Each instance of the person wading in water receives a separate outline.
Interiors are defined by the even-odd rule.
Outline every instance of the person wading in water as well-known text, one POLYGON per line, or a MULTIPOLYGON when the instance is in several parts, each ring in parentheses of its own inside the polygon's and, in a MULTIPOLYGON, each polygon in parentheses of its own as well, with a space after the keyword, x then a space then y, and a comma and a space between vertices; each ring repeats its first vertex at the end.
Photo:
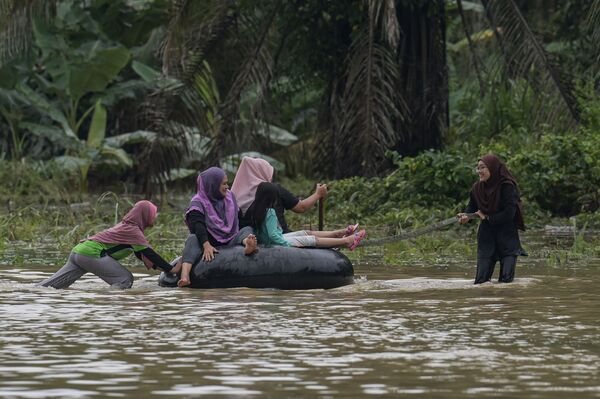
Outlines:
POLYGON ((522 249, 518 229, 525 230, 523 218, 523 209, 517 182, 506 166, 496 155, 489 154, 479 159, 476 169, 480 179, 472 186, 469 202, 465 212, 457 215, 459 224, 464 224, 470 221, 466 213, 476 213, 481 220, 477 235, 478 248, 477 253, 477 270, 474 284, 480 284, 491 280, 496 261, 500 260, 500 269, 499 282, 504 283, 512 282, 514 278, 517 256, 528 254, 522 249))

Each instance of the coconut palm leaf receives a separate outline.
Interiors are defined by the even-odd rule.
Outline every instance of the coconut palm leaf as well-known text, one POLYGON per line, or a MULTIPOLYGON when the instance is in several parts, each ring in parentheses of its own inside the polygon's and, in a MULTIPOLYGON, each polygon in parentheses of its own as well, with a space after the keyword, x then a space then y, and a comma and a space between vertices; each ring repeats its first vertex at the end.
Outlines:
POLYGON ((482 0, 488 19, 496 33, 505 59, 505 70, 510 76, 527 78, 536 92, 539 100, 537 116, 540 122, 556 124, 560 118, 566 116, 566 122, 570 124, 579 122, 580 112, 578 104, 570 77, 546 51, 531 29, 514 0, 482 0))

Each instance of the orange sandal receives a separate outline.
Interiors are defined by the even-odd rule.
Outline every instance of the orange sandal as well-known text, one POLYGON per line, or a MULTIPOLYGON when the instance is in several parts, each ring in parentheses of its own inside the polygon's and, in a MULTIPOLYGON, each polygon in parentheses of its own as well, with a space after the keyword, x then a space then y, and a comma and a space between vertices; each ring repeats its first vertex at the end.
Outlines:
POLYGON ((351 251, 355 250, 356 248, 364 237, 366 236, 366 230, 363 229, 357 233, 354 234, 354 240, 352 244, 348 245, 348 247, 350 250, 351 251))

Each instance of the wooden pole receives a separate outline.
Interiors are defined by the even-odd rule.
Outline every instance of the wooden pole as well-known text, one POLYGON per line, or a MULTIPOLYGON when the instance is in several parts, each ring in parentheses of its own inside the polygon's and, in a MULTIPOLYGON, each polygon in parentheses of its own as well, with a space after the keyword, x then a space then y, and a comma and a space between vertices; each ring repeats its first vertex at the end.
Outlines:
POLYGON ((318 229, 319 231, 323 231, 324 227, 324 206, 325 198, 321 198, 318 202, 318 229))

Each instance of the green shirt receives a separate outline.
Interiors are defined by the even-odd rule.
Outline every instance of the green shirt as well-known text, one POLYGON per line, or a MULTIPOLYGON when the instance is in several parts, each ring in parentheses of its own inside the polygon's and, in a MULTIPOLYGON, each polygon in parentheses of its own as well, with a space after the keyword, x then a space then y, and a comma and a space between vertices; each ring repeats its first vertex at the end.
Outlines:
POLYGON ((273 208, 269 208, 266 215, 265 219, 262 224, 258 229, 257 236, 258 243, 262 245, 291 246, 289 242, 284 238, 282 229, 279 225, 275 210, 273 208))
MULTIPOLYGON (((103 250, 107 250, 111 248, 121 244, 108 243, 102 243, 91 240, 87 240, 80 243, 73 248, 71 252, 95 258, 100 258, 103 250)), ((140 251, 146 248, 145 246, 137 245, 131 245, 132 248, 126 248, 118 251, 109 255, 116 260, 120 260, 128 256, 134 252, 140 251)))

